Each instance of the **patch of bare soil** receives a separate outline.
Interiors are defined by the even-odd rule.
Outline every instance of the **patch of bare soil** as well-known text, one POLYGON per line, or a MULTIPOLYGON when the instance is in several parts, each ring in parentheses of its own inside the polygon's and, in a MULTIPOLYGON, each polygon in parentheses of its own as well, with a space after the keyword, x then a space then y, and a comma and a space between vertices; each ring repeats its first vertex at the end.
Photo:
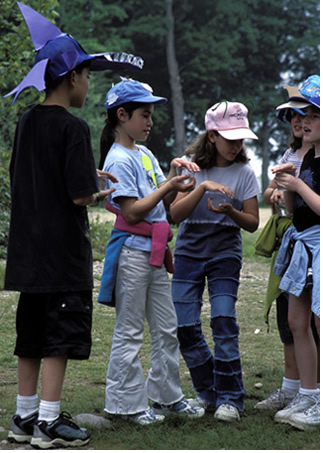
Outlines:
MULTIPOLYGON (((105 210, 102 210, 98 211, 89 211, 89 216, 91 220, 97 220, 100 222, 105 222, 112 221, 112 223, 115 219, 115 214, 109 212, 109 211, 105 210)), ((259 228, 262 228, 266 223, 272 214, 271 213, 271 209, 269 208, 260 208, 259 211, 260 217, 260 221, 259 228)))

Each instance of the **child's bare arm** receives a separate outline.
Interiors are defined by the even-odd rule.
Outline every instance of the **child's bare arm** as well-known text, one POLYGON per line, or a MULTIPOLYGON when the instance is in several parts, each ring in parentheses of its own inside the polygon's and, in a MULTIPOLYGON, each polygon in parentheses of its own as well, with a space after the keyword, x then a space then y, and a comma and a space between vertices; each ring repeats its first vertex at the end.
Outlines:
POLYGON ((195 180, 188 184, 184 184, 185 175, 181 176, 177 176, 165 182, 159 186, 159 188, 147 196, 141 199, 130 197, 118 197, 115 201, 119 204, 124 217, 129 224, 135 224, 143 220, 156 205, 167 196, 168 193, 175 191, 187 191, 192 190, 195 184, 195 180))
POLYGON ((226 214, 233 220, 242 228, 250 232, 256 231, 259 225, 259 216, 258 201, 256 196, 243 201, 243 207, 242 212, 236 209, 229 203, 224 203, 217 207, 214 207, 211 200, 208 201, 208 205, 209 209, 215 212, 222 213, 226 214))

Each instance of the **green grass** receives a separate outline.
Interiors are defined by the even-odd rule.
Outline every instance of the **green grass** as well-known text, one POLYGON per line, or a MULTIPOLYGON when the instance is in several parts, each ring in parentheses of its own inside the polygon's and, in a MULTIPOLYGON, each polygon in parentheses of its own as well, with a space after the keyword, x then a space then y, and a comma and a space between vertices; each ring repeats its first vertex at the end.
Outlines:
MULTIPOLYGON (((254 404, 265 397, 280 385, 283 373, 283 359, 282 348, 276 326, 274 305, 270 314, 270 329, 268 333, 263 314, 263 303, 269 269, 269 261, 261 257, 254 256, 252 249, 257 234, 244 233, 243 238, 246 254, 243 267, 237 305, 237 315, 240 328, 240 346, 244 383, 246 391, 245 411, 242 415, 240 423, 228 424, 215 421, 211 413, 198 420, 188 420, 176 417, 168 417, 164 423, 157 426, 142 427, 134 425, 117 417, 112 418, 111 428, 93 429, 89 448, 95 450, 283 450, 314 450, 320 448, 319 431, 311 432, 301 432, 287 425, 274 424, 273 413, 263 413, 253 409, 254 404), (263 387, 259 389, 255 387, 255 383, 262 383, 263 387)), ((88 413, 103 415, 105 392, 105 379, 115 319, 115 310, 94 302, 93 325, 93 345, 91 357, 88 361, 73 361, 69 362, 62 398, 61 408, 73 414, 88 413)), ((2 346, 0 352, 0 425, 0 448, 14 448, 10 445, 1 443, 6 437, 11 417, 15 410, 17 383, 17 358, 12 355, 15 342, 15 312, 18 294, 1 291, 0 318, 2 346)), ((195 396, 189 374, 183 360, 181 358, 180 369, 182 388, 187 397, 195 396)), ((145 341, 140 354, 144 371, 147 375, 149 368, 149 333, 146 325, 145 341)), ((209 305, 206 297, 202 314, 202 320, 207 341, 212 345, 211 332, 209 326, 209 305)), ((99 281, 96 280, 94 301, 99 288, 99 281)))

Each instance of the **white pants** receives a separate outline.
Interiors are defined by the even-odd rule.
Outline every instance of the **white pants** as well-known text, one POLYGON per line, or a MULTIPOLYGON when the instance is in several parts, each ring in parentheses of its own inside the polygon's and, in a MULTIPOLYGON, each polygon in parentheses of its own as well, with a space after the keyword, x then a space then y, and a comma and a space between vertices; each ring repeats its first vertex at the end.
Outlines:
POLYGON ((163 404, 171 404, 180 400, 184 396, 180 386, 179 367, 179 347, 177 337, 177 322, 176 315, 172 300, 168 275, 164 266, 160 269, 149 265, 149 253, 123 247, 119 259, 116 286, 116 304, 117 318, 113 336, 112 346, 106 381, 106 412, 117 414, 134 414, 148 409, 148 398, 155 402, 163 404), (146 316, 149 325, 151 340, 151 367, 147 379, 145 379, 139 358, 139 352, 143 344, 144 322, 146 316))

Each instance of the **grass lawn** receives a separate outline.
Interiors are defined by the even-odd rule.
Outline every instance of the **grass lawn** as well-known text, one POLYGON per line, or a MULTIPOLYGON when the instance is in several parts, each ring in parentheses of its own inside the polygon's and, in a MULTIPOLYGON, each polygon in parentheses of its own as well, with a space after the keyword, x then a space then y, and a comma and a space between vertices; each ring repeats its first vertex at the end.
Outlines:
MULTIPOLYGON (((245 256, 237 305, 237 316, 240 327, 240 347, 246 393, 245 410, 239 423, 227 424, 215 421, 211 413, 198 420, 189 420, 177 417, 168 417, 164 423, 157 426, 140 427, 117 417, 113 417, 110 428, 92 430, 92 438, 89 445, 83 449, 102 450, 281 450, 315 450, 320 448, 319 431, 309 432, 301 432, 288 425, 276 424, 273 419, 273 413, 256 411, 252 406, 280 386, 283 373, 283 359, 282 348, 276 326, 274 305, 270 314, 270 331, 264 321, 263 314, 263 304, 269 269, 269 261, 253 255, 253 245, 258 232, 252 235, 248 233, 244 234, 245 256)), ((115 319, 115 310, 94 302, 93 320, 93 346, 90 360, 82 362, 71 361, 68 367, 62 399, 61 409, 69 411, 73 415, 80 413, 91 413, 103 416, 105 392, 105 379, 115 319)), ((17 385, 17 358, 12 355, 15 342, 15 313, 18 294, 1 291, 0 319, 1 323, 0 378, 0 449, 13 449, 22 447, 6 443, 7 431, 15 408, 17 385)), ((182 358, 180 368, 182 388, 187 397, 195 396, 190 377, 182 358)), ((142 362, 145 373, 149 371, 149 337, 147 329, 141 353, 142 362)), ((207 341, 212 345, 209 324, 209 305, 206 297, 203 309, 203 324, 207 341)), ((95 262, 95 276, 99 277, 102 267, 102 262, 95 262)), ((98 293, 100 281, 96 278, 94 301, 98 293)))

